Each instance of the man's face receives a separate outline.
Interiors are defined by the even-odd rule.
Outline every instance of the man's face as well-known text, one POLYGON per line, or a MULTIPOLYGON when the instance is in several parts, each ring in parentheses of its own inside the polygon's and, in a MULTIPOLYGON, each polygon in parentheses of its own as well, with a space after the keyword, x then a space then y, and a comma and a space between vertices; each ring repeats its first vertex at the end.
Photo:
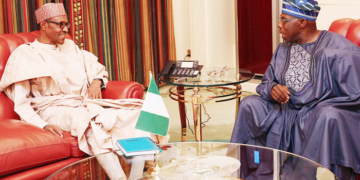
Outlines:
POLYGON ((300 28, 299 27, 299 20, 302 20, 292 16, 282 13, 280 16, 280 21, 278 24, 279 31, 282 35, 282 39, 287 42, 296 42, 298 37, 300 28))
POLYGON ((68 21, 67 16, 58 16, 47 20, 45 20, 46 24, 46 32, 45 30, 46 36, 50 42, 50 44, 64 44, 65 40, 65 36, 68 32, 68 29, 66 25, 62 28, 61 29, 60 25, 56 23, 68 23, 68 21))

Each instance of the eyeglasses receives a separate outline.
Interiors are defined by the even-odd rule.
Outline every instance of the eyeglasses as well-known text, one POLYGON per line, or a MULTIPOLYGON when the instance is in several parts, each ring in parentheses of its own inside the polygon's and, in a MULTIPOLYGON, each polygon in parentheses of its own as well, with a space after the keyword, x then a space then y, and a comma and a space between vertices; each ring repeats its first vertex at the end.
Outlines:
POLYGON ((279 22, 286 22, 294 20, 298 20, 299 18, 285 19, 284 19, 281 17, 279 17, 279 22))
POLYGON ((59 25, 61 29, 64 29, 65 25, 69 30, 70 26, 70 23, 68 22, 57 22, 49 20, 45 20, 45 22, 53 23, 59 25))

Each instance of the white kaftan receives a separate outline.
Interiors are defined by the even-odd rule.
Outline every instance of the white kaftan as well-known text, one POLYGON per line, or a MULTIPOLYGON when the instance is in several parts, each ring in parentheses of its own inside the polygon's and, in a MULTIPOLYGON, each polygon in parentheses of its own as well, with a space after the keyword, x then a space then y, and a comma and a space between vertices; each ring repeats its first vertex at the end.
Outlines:
MULTIPOLYGON (((73 41, 66 39, 64 45, 55 45, 43 44, 37 41, 19 46, 10 56, 0 83, 0 90, 4 91, 14 102, 15 106, 15 112, 18 113, 21 119, 41 128, 49 124, 53 124, 58 126, 65 131, 70 131, 73 136, 77 136, 79 144, 81 150, 90 155, 102 153, 118 149, 114 140, 126 138, 144 136, 150 136, 149 133, 135 129, 136 121, 142 105, 142 100, 138 99, 121 99, 117 100, 101 99, 90 100, 86 98, 86 90, 94 79, 101 79, 106 86, 108 75, 103 65, 97 62, 97 57, 86 51, 79 49, 73 41), (98 144, 99 147, 89 146, 89 144, 98 144)), ((159 138, 162 143, 167 142, 168 138, 159 138)))

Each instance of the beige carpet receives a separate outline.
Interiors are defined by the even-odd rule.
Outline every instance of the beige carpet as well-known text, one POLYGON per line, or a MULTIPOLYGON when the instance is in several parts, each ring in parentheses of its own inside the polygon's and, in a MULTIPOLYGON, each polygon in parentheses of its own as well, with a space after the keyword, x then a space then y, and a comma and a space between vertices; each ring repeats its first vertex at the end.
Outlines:
MULTIPOLYGON (((231 135, 235 120, 236 104, 236 100, 231 100, 226 102, 214 103, 205 103, 206 112, 209 114, 210 118, 206 115, 204 111, 204 106, 202 109, 202 120, 203 122, 208 120, 202 130, 203 141, 205 141, 230 142, 231 135)), ((168 89, 172 86, 164 86, 160 88, 160 92, 162 96, 170 116, 170 126, 169 130, 170 136, 170 142, 176 142, 181 141, 181 136, 180 119, 178 105, 177 101, 172 100, 169 96, 168 89)), ((187 128, 187 141, 194 141, 195 137, 191 131, 191 129, 194 130, 193 126, 192 107, 190 103, 186 103, 187 116, 190 127, 187 128)), ((242 86, 243 92, 241 97, 245 97, 252 94, 256 94, 255 89, 258 83, 243 83, 242 86)))

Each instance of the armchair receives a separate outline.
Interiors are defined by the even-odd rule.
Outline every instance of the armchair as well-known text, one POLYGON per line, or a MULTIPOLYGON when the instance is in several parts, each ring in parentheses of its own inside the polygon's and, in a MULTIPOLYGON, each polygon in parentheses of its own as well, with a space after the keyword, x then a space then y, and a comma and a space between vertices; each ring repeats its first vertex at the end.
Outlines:
MULTIPOLYGON (((19 116, 14 111, 14 103, 2 92, 0 92, 0 163, 0 179, 44 179, 59 169, 88 156, 78 148, 77 138, 70 135, 70 132, 64 132, 64 138, 56 137, 35 126, 20 120, 19 116)), ((39 35, 38 31, 28 33, 6 34, 0 34, 0 78, 1 78, 8 59, 12 51, 21 44, 34 41, 39 35)), ((139 83, 127 81, 109 81, 106 89, 102 91, 103 98, 111 99, 130 98, 137 98, 141 99, 143 96, 143 88, 139 83)), ((68 34, 66 38, 71 39, 68 34)))
MULTIPOLYGON (((329 28, 329 31, 335 32, 341 34, 352 42, 360 47, 360 19, 355 20, 350 18, 341 18, 343 19, 338 19, 332 22, 332 23, 329 28)), ((356 180, 360 180, 360 174, 357 174, 356 179, 356 180)))
POLYGON ((343 19, 338 19, 336 20, 330 25, 329 30, 330 31, 338 33, 342 35, 348 39, 352 42, 360 47, 360 19, 355 20, 350 18, 341 18, 343 19))

